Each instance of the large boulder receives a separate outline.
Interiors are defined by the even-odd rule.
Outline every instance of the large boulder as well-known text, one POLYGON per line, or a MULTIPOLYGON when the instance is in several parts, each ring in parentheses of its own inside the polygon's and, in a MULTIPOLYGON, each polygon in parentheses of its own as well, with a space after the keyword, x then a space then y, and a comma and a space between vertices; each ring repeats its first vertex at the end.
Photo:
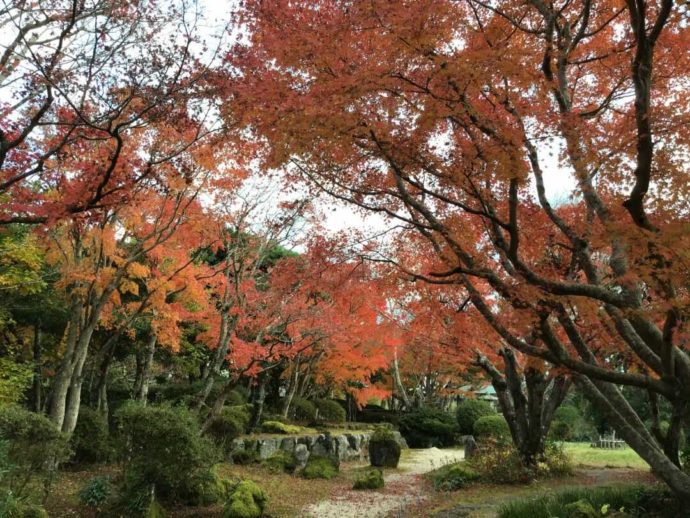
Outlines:
POLYGON ((294 455, 296 464, 298 469, 302 469, 307 463, 310 456, 310 452, 305 444, 297 444, 294 450, 294 455))

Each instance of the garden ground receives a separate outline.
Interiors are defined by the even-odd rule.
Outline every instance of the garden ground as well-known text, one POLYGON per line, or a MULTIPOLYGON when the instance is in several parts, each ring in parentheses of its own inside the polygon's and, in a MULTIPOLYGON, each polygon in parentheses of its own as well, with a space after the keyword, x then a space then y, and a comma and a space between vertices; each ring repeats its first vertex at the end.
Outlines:
MULTIPOLYGON (((343 465, 341 473, 333 480, 308 480, 282 473, 273 473, 259 465, 245 466, 221 464, 219 472, 234 478, 252 478, 265 489, 269 497, 267 515, 274 518, 303 517, 356 517, 369 518, 389 516, 400 517, 434 516, 438 518, 464 517, 473 518, 486 518, 495 516, 501 505, 512 500, 543 494, 553 490, 571 487, 629 483, 653 483, 653 478, 644 462, 630 449, 611 450, 593 449, 587 444, 567 444, 566 449, 572 454, 576 469, 575 476, 545 480, 526 485, 507 486, 503 485, 478 484, 452 493, 437 493, 423 474, 462 458, 462 451, 457 449, 404 450, 399 468, 385 472, 386 486, 378 491, 354 491, 351 486, 355 478, 367 466, 363 463, 348 463, 343 465)), ((77 493, 86 480, 97 475, 117 476, 118 468, 113 465, 92 470, 65 471, 61 474, 46 507, 52 517, 88 517, 96 515, 79 504, 77 493)), ((202 509, 190 508, 171 510, 170 517, 215 517, 221 515, 221 506, 202 509)))

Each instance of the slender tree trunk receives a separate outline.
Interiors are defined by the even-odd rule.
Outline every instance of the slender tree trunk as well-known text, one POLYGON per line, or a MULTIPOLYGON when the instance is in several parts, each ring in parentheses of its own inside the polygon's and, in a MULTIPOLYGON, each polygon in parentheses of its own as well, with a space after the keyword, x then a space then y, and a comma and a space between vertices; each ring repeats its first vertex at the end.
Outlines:
POLYGON ((261 374, 259 380, 258 389, 255 394, 252 415, 249 428, 250 432, 258 428, 260 424, 266 395, 266 374, 261 374))
POLYGON ((62 429, 64 420, 67 395, 76 363, 75 357, 81 319, 82 305, 77 303, 73 303, 70 310, 70 318, 66 333, 64 354, 61 362, 53 382, 50 407, 50 417, 58 429, 62 429))
POLYGON ((139 401, 145 405, 147 402, 150 378, 150 372, 156 347, 157 338, 155 334, 151 334, 148 341, 145 349, 142 354, 141 361, 136 363, 141 363, 141 367, 138 366, 138 373, 135 385, 135 391, 134 396, 137 401, 139 401))
POLYGON ((34 371, 32 383, 31 402, 32 407, 35 412, 41 412, 43 403, 41 366, 41 349, 42 345, 41 340, 42 336, 41 329, 41 324, 40 319, 34 326, 33 357, 34 367, 34 371))
POLYGON ((292 374, 290 378, 290 382, 284 400, 281 414, 285 418, 287 418, 289 413, 291 403, 296 393, 298 385, 299 380, 300 366, 300 354, 298 354, 295 359, 293 363, 293 369, 292 374))
POLYGON ((402 381, 400 373, 397 352, 397 347, 394 352, 393 369, 393 373, 394 383, 400 398, 402 401, 406 409, 410 409, 412 408, 410 400, 402 381))

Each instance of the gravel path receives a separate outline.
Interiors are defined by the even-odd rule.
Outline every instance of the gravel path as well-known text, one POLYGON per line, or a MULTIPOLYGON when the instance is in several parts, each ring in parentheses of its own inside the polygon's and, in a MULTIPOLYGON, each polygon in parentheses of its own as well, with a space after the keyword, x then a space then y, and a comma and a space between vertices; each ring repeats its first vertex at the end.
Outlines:
POLYGON ((378 491, 356 491, 346 488, 329 499, 309 506, 304 509, 304 516, 315 518, 381 518, 412 505, 418 505, 426 498, 422 475, 446 464, 459 461, 465 457, 462 449, 446 449, 430 448, 418 450, 405 450, 397 470, 388 470, 384 473, 385 487, 378 491))

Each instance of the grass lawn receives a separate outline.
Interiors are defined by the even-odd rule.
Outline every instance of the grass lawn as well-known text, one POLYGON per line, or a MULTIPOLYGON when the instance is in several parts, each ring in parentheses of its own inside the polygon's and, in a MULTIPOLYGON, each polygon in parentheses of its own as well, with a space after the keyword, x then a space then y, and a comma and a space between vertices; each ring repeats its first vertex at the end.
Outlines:
POLYGON ((565 443, 564 448, 572 457, 575 465, 598 467, 625 468, 630 468, 648 470, 649 466, 636 452, 627 446, 620 449, 603 449, 590 447, 589 443, 565 443))

